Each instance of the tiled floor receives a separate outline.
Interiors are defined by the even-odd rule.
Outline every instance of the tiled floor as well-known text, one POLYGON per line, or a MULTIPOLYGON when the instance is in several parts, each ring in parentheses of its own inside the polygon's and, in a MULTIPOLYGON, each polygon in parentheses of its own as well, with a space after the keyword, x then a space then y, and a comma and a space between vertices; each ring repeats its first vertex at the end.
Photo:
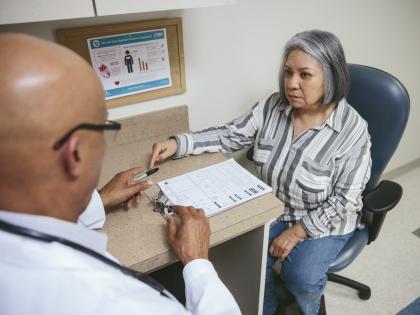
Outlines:
POLYGON ((366 301, 360 300, 355 291, 334 283, 328 283, 325 294, 328 314, 337 315, 379 314, 383 315, 396 313, 420 296, 420 239, 413 232, 420 228, 420 168, 416 168, 410 172, 392 179, 403 186, 403 197, 399 204, 387 216, 378 239, 366 248, 361 254, 347 269, 343 270, 341 274, 362 282, 370 286, 372 291, 372 297, 366 301))

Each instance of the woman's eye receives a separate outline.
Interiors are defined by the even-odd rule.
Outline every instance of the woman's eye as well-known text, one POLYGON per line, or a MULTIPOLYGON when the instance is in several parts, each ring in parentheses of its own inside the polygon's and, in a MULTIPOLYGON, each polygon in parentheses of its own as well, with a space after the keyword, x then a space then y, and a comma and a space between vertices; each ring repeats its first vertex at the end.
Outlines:
POLYGON ((291 76, 292 74, 292 72, 288 69, 284 69, 284 75, 287 76, 291 76))
POLYGON ((307 78, 311 77, 311 74, 307 72, 302 72, 304 73, 301 73, 302 78, 307 78))

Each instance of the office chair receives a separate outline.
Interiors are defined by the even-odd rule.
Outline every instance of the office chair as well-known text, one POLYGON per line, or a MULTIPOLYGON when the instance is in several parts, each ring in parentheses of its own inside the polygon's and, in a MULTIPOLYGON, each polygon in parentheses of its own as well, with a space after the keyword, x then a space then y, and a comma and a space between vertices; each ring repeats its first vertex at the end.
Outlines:
MULTIPOLYGON (((372 144, 371 151, 372 163, 371 176, 363 193, 363 203, 362 218, 365 228, 356 231, 346 244, 328 270, 328 280, 348 286, 357 290, 360 298, 366 300, 370 298, 371 292, 369 286, 334 273, 343 269, 353 262, 365 246, 376 240, 379 233, 387 212, 395 207, 401 198, 402 194, 402 187, 397 183, 387 180, 379 181, 382 173, 397 147, 404 131, 408 119, 410 103, 408 92, 400 81, 393 76, 381 70, 366 66, 353 64, 348 64, 350 75, 350 89, 347 100, 367 122, 372 144)), ((247 151, 247 158, 252 161, 253 147, 247 151)))
POLYGON ((378 69, 361 65, 349 64, 350 80, 350 90, 347 100, 367 122, 372 144, 371 151, 372 164, 370 180, 367 184, 363 193, 363 200, 362 221, 366 227, 360 230, 357 229, 341 251, 335 261, 328 270, 328 280, 348 286, 357 290, 360 298, 366 300, 370 298, 372 292, 368 286, 348 278, 335 274, 349 265, 358 256, 365 246, 376 240, 387 213, 397 205, 402 195, 402 187, 397 183, 386 180, 380 181, 381 175, 396 149, 403 134, 409 116, 410 102, 408 92, 400 81, 390 74, 378 69))

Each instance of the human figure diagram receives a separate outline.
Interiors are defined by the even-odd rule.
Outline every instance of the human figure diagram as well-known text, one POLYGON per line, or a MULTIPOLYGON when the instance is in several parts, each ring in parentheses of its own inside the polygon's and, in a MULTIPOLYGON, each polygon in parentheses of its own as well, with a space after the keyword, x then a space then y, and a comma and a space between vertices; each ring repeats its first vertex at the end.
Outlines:
POLYGON ((131 56, 129 50, 127 50, 125 51, 124 62, 125 66, 127 67, 128 73, 132 73, 133 71, 133 63, 134 63, 132 55, 131 56))

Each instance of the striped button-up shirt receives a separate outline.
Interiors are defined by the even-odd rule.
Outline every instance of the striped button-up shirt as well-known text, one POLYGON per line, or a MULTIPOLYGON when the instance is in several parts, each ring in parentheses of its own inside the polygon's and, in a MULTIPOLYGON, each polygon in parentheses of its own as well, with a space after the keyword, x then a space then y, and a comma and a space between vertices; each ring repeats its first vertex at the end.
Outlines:
POLYGON ((284 213, 279 219, 290 224, 300 222, 311 239, 332 235, 343 235, 351 232, 357 227, 361 227, 362 192, 370 176, 371 159, 370 154, 370 139, 366 123, 356 111, 343 98, 338 104, 324 124, 318 127, 308 129, 293 140, 293 108, 287 104, 280 103, 279 95, 276 93, 257 103, 251 111, 223 126, 211 128, 189 134, 176 135, 178 147, 175 156, 196 155, 206 152, 231 152, 254 145, 254 153, 253 157, 259 177, 272 187, 277 197, 285 203, 284 213))

